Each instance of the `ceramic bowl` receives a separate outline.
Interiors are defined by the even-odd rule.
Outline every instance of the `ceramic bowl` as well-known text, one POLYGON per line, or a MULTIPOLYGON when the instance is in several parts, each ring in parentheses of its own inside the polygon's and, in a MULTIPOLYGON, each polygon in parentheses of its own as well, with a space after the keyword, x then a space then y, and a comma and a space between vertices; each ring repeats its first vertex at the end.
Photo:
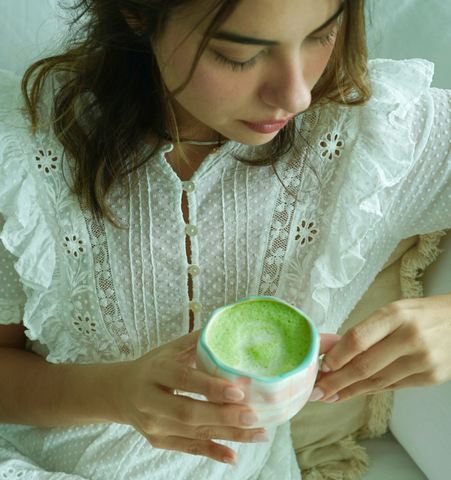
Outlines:
POLYGON ((215 310, 211 314, 201 333, 197 346, 196 367, 200 370, 232 382, 244 392, 245 396, 239 403, 248 405, 257 412, 261 421, 250 428, 282 425, 301 410, 308 400, 312 391, 317 376, 319 359, 320 337, 314 324, 308 316, 300 310, 278 298, 266 296, 248 297, 215 310), (277 302, 287 306, 299 314, 299 316, 307 321, 310 327, 311 337, 310 347, 306 356, 302 363, 292 370, 275 376, 258 376, 235 369, 223 363, 211 350, 206 342, 207 333, 217 318, 226 310, 240 303, 257 301, 266 301, 277 302))

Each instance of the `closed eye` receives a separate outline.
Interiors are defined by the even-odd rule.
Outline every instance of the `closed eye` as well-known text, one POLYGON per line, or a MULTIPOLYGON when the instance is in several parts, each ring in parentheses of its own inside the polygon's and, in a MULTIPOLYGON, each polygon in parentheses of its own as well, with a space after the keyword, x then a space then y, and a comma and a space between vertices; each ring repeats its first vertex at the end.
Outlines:
MULTIPOLYGON (((259 54, 248 61, 244 62, 240 62, 234 61, 224 56, 218 52, 214 51, 213 52, 217 61, 230 67, 234 71, 242 70, 241 71, 253 68, 257 62, 261 54, 259 54)), ((334 45, 335 38, 337 33, 335 28, 325 36, 317 37, 309 37, 312 42, 321 44, 323 46, 327 46, 334 45)))
POLYGON ((240 69, 243 70, 251 68, 257 63, 257 58, 259 55, 246 62, 238 62, 231 60, 217 52, 214 52, 215 54, 216 59, 221 63, 225 64, 229 66, 235 71, 240 69))

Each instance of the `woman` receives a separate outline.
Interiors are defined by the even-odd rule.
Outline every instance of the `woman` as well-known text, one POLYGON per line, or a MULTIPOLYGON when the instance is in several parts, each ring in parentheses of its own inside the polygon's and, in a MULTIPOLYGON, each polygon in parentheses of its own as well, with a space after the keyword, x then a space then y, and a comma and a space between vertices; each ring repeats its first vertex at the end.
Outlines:
MULTIPOLYGON (((75 6, 82 29, 62 54, 34 64, 24 76, 22 97, 18 80, 2 71, 0 144, 2 239, 1 338, 0 472, 7 478, 72 479, 141 479, 301 478, 290 439, 289 423, 276 428, 252 429, 258 414, 238 402, 244 397, 238 386, 192 369, 198 332, 213 309, 249 295, 275 295, 301 308, 314 318, 321 332, 336 332, 401 238, 451 226, 449 144, 450 92, 430 89, 432 65, 424 61, 367 63, 364 30, 364 1, 312 0, 163 1, 143 0, 82 0, 75 6)), ((350 331, 325 357, 327 374, 320 378, 311 400, 336 401, 375 391, 440 383, 449 379, 449 295, 393 304, 350 331)))

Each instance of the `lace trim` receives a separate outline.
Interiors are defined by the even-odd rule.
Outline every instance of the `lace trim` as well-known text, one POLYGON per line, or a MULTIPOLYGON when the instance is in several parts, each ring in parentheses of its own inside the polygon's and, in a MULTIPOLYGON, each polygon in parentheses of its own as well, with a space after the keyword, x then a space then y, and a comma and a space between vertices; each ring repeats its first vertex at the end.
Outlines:
MULTIPOLYGON (((100 314, 107 331, 118 349, 123 360, 133 357, 134 349, 118 304, 113 282, 108 245, 104 222, 96 222, 88 207, 77 200, 80 211, 68 203, 74 201, 72 196, 67 196, 62 184, 63 174, 59 158, 63 158, 64 150, 59 157, 52 148, 38 148, 35 158, 35 165, 38 171, 45 174, 44 185, 48 186, 47 180, 54 180, 56 187, 48 192, 55 200, 58 225, 54 225, 56 231, 65 232, 62 241, 62 248, 67 254, 67 260, 78 263, 74 274, 75 263, 68 268, 72 275, 71 282, 72 301, 75 308, 72 314, 72 324, 75 329, 82 334, 100 351, 106 349, 106 343, 99 330, 94 312, 90 312, 77 297, 82 293, 87 291, 86 276, 90 273, 82 270, 80 261, 85 254, 87 242, 91 243, 96 293, 99 306, 100 314), (83 220, 90 239, 83 239, 80 234, 71 230, 83 220), (82 218, 78 217, 81 210, 82 218), (76 214, 72 213, 77 210, 76 214)), ((67 161, 63 166, 67 168, 66 178, 74 178, 75 164, 73 157, 68 154, 67 161)), ((56 144, 50 129, 46 129, 47 138, 40 145, 47 145, 56 144)), ((54 79, 50 87, 55 96, 58 79, 54 79)), ((45 116, 45 111, 40 114, 45 116)))
POLYGON ((56 143, 49 129, 36 132, 36 153, 34 157, 35 166, 42 178, 43 188, 54 201, 55 206, 54 215, 48 219, 49 225, 60 239, 60 247, 68 264, 67 268, 69 287, 73 308, 71 316, 71 323, 73 330, 82 335, 100 352, 106 349, 108 343, 102 334, 95 312, 90 309, 87 297, 90 293, 87 277, 91 272, 84 266, 87 243, 91 244, 94 269, 95 287, 102 321, 113 342, 119 350, 122 359, 126 360, 133 356, 133 346, 118 306, 112 278, 107 239, 103 221, 97 224, 88 208, 69 194, 63 184, 63 178, 74 178, 74 165, 72 157, 65 164, 61 161, 64 154, 59 147, 50 147, 56 143), (80 226, 84 222, 89 238, 84 238, 85 234, 80 226), (73 208, 75 200, 80 208, 73 208))
POLYGON ((285 188, 281 187, 274 211, 262 272, 259 290, 259 295, 280 295, 287 301, 300 307, 306 293, 306 288, 310 283, 310 279, 304 273, 311 270, 315 255, 320 247, 318 240, 320 231, 325 239, 331 227, 331 212, 334 208, 334 204, 323 199, 330 183, 338 163, 346 144, 345 135, 340 134, 340 128, 336 121, 325 127, 318 144, 313 146, 313 152, 309 139, 319 123, 321 113, 313 112, 302 119, 302 131, 309 133, 302 154, 302 160, 292 160, 286 166, 283 176, 289 179, 288 185, 284 180, 285 188), (298 194, 296 199, 286 191, 298 194), (311 172, 304 172, 307 167, 311 172), (287 256, 289 249, 291 253, 287 256))
MULTIPOLYGON (((104 220, 96 221, 88 206, 78 199, 79 204, 90 240, 94 265, 94 273, 96 292, 102 318, 105 325, 120 352, 122 360, 126 360, 134 357, 134 348, 127 329, 118 304, 114 286, 109 252, 104 220)), ((95 323, 91 318, 90 312, 82 313, 79 309, 74 323, 79 331, 84 331, 85 334, 89 335, 97 332, 95 323)), ((73 179, 75 172, 73 159, 70 155, 70 160, 68 164, 73 179)), ((80 302, 76 302, 76 306, 81 307, 80 302)))
MULTIPOLYGON (((289 183, 284 182, 284 187, 280 188, 279 193, 273 213, 269 235, 261 276, 258 295, 275 296, 278 287, 290 237, 295 209, 298 199, 294 198, 290 193, 295 193, 299 192, 302 179, 304 172, 308 148, 304 147, 302 154, 302 159, 300 162, 295 158, 289 161, 286 166, 282 176, 289 178, 289 183)), ((301 121, 307 126, 315 123, 316 118, 316 114, 312 113, 307 116, 301 121)))
POLYGON ((112 278, 110 258, 105 228, 104 221, 96 222, 91 212, 87 206, 80 204, 92 245, 92 252, 95 268, 95 284, 101 313, 105 324, 108 330, 114 339, 124 360, 126 359, 133 358, 134 350, 132 343, 119 308, 112 278))

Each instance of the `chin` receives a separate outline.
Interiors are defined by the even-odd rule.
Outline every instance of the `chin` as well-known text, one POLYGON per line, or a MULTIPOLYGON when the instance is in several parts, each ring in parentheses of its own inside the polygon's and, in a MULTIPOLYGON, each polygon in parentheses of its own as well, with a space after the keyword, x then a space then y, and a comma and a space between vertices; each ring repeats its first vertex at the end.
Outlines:
POLYGON ((247 135, 247 138, 243 140, 245 141, 235 140, 243 144, 250 146, 254 146, 256 147, 265 145, 271 142, 277 135, 277 133, 271 136, 257 133, 253 134, 255 135, 247 135))

